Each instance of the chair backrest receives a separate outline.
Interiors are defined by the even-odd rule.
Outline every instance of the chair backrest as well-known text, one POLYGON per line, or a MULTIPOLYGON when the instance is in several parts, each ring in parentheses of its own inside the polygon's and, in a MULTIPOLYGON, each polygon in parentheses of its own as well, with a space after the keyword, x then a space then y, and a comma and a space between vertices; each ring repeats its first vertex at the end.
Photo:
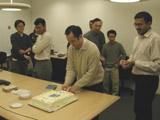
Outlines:
POLYGON ((4 52, 0 52, 0 64, 2 64, 6 62, 7 58, 7 54, 4 52))

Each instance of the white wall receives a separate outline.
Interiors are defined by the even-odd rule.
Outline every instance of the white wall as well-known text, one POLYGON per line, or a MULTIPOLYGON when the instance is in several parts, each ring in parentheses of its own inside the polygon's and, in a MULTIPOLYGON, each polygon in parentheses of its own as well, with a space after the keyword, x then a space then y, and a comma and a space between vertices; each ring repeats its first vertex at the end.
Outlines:
MULTIPOLYGON (((102 31, 106 34, 106 32, 110 29, 114 29, 118 32, 117 41, 121 42, 126 50, 128 55, 131 53, 133 41, 134 38, 137 33, 136 32, 133 25, 134 19, 133 19, 135 14, 140 11, 147 11, 151 13, 153 17, 153 27, 156 32, 160 33, 160 17, 158 11, 160 11, 160 2, 159 0, 155 0, 144 2, 129 4, 114 3, 104 0, 44 0, 32 0, 32 24, 37 17, 41 17, 45 18, 47 22, 47 26, 48 30, 52 35, 54 39, 55 49, 60 52, 66 52, 66 47, 67 41, 64 34, 66 27, 72 24, 78 25, 82 28, 83 32, 84 33, 88 31, 89 29, 88 24, 89 20, 93 19, 97 17, 101 18, 103 21, 102 31)), ((108 41, 108 39, 105 40, 108 41)))
MULTIPOLYGON (((152 26, 155 31, 160 34, 160 17, 159 13, 160 9, 160 0, 152 0, 145 2, 129 4, 112 3, 105 0, 14 0, 14 2, 28 3, 32 5, 32 9, 28 10, 24 10, 20 12, 5 12, 0 10, 0 51, 6 51, 9 55, 11 47, 10 40, 10 35, 15 32, 14 24, 15 20, 20 19, 24 20, 26 24, 24 32, 28 34, 33 30, 34 26, 33 24, 35 19, 38 17, 42 17, 46 19, 48 31, 51 33, 54 40, 55 49, 59 52, 65 53, 66 49, 67 41, 65 37, 64 32, 67 27, 72 24, 79 25, 82 29, 85 34, 89 29, 88 24, 89 20, 93 19, 97 17, 101 18, 103 21, 102 31, 106 34, 109 29, 115 29, 118 33, 117 37, 117 41, 121 42, 126 50, 128 55, 131 53, 132 46, 135 35, 137 34, 134 28, 133 24, 134 20, 133 18, 136 13, 140 11, 147 11, 151 13, 153 17, 153 24, 152 26), (8 30, 8 26, 11 26, 11 30, 8 30)), ((9 0, 0 0, 0 2, 9 2, 9 0)), ((157 92, 160 93, 160 87, 157 92)))
MULTIPOLYGON (((147 11, 152 14, 153 20, 153 24, 152 26, 155 31, 160 34, 160 17, 159 13, 160 9, 160 0, 152 0, 145 2, 136 3, 130 4, 114 3, 104 0, 44 0, 32 0, 32 25, 37 17, 41 17, 45 19, 46 19, 48 31, 51 33, 53 38, 54 38, 54 42, 55 50, 59 52, 66 53, 66 49, 67 41, 64 34, 66 27, 73 24, 78 25, 82 28, 83 32, 84 33, 88 31, 89 30, 88 23, 91 19, 98 18, 102 19, 103 23, 102 30, 106 37, 106 32, 110 29, 115 29, 118 33, 117 37, 117 41, 121 42, 126 50, 127 54, 130 55, 132 49, 133 41, 135 37, 137 34, 135 29, 133 25, 134 21, 134 17, 137 12, 143 11, 147 11)), ((159 86, 158 93, 160 93, 160 88, 159 86)), ((33 24, 32 29, 34 26, 33 24)), ((108 41, 108 39, 105 40, 108 41)))
MULTIPOLYGON (((10 35, 15 32, 16 32, 16 29, 14 27, 14 23, 17 19, 21 19, 25 21, 26 25, 25 27, 25 31, 24 32, 28 34, 31 32, 31 9, 29 10, 24 10, 20 12, 8 12, 0 10, 0 51, 4 51, 7 52, 8 55, 10 55, 11 46, 10 39, 10 35), (8 31, 8 26, 11 26, 11 29, 9 30, 8 31)), ((31 4, 31 0, 14 0, 14 2, 26 3, 31 4)), ((9 0, 8 1, 4 0, 0 0, 0 2, 9 2, 9 0)))

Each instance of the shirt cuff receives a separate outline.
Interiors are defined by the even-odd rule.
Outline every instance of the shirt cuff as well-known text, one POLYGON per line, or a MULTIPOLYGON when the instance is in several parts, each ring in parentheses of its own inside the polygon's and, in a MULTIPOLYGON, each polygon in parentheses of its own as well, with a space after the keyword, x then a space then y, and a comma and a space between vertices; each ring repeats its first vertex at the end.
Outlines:
POLYGON ((141 62, 139 61, 135 61, 135 66, 137 67, 141 65, 141 62))
POLYGON ((64 82, 64 84, 68 84, 69 86, 72 85, 68 82, 64 82))
POLYGON ((81 89, 81 87, 79 85, 75 84, 73 85, 77 88, 75 89, 81 89))

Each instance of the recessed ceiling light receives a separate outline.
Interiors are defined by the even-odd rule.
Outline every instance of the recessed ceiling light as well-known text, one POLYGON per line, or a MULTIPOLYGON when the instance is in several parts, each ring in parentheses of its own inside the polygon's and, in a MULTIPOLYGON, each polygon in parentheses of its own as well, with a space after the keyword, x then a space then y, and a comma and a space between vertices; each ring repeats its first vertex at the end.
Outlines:
POLYGON ((17 8, 2 8, 3 11, 21 11, 21 9, 17 8))
POLYGON ((126 3, 139 2, 141 0, 111 0, 109 1, 115 2, 126 3))
POLYGON ((27 9, 31 8, 31 5, 22 3, 13 3, 13 1, 11 0, 11 2, 9 3, 0 3, 0 7, 2 10, 9 11, 20 11, 22 9, 27 9))

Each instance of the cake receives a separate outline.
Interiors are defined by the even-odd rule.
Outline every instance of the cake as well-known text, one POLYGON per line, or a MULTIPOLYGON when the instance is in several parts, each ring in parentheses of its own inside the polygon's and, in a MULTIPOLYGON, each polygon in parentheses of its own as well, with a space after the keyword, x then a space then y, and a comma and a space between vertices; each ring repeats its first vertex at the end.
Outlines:
POLYGON ((48 112, 51 112, 57 110, 62 107, 77 100, 77 98, 73 93, 65 91, 55 91, 51 90, 53 91, 49 91, 41 94, 32 98, 32 100, 29 104, 35 107, 39 108, 48 112))

